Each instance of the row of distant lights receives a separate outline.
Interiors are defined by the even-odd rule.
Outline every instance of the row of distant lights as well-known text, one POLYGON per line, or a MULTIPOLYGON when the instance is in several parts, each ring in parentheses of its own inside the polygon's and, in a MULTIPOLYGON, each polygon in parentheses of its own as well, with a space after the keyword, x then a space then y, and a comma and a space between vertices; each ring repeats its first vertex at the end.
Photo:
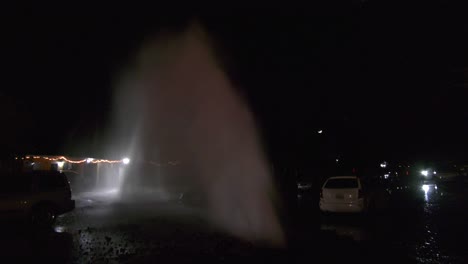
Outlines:
MULTIPOLYGON (((386 168, 388 165, 388 163, 386 162, 382 162, 380 165, 381 168, 386 168)), ((410 168, 410 166, 409 165, 405 165, 401 166, 403 165, 399 165, 397 166, 401 168, 402 167, 406 167, 410 168)))
MULTIPOLYGON (((64 156, 56 157, 55 158, 43 156, 27 156, 24 158, 28 159, 32 158, 33 159, 43 159, 47 160, 60 162, 60 161, 64 162, 75 163, 73 164, 86 163, 85 162, 89 164, 90 163, 96 164, 97 163, 111 163, 109 164, 116 163, 122 163, 126 165, 130 163, 130 159, 126 157, 120 160, 116 160, 98 159, 88 158, 80 160, 72 160, 68 159, 64 156)), ((14 158, 18 160, 18 157, 14 158)))
MULTIPOLYGON (((64 156, 57 157, 35 156, 27 156, 25 157, 20 158, 23 159, 43 159, 52 161, 56 161, 60 165, 58 166, 63 165, 64 162, 74 163, 76 164, 85 163, 85 162, 89 164, 106 163, 112 164, 115 163, 122 163, 126 165, 130 163, 130 159, 126 157, 120 160, 114 160, 100 159, 88 158, 80 160, 72 160, 68 159, 64 156)), ((153 161, 149 161, 150 164, 157 166, 175 166, 180 164, 180 162, 178 161, 169 161, 166 163, 158 163, 153 161)), ((15 159, 19 159, 17 156, 15 159)))

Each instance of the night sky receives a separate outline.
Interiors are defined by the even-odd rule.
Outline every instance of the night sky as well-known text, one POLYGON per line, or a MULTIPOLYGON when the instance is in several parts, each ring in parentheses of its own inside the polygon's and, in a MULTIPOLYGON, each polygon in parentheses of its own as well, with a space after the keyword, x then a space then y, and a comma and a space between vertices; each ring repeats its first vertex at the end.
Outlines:
POLYGON ((3 156, 23 153, 80 155, 91 156, 100 155, 93 147, 101 140, 110 119, 113 88, 121 70, 130 62, 142 41, 158 32, 182 30, 188 21, 195 18, 201 21, 211 35, 217 52, 228 76, 248 101, 256 117, 270 158, 305 164, 312 160, 334 159, 338 157, 350 160, 440 160, 463 159, 468 147, 468 28, 465 8, 441 3, 409 4, 383 4, 379 1, 367 1, 338 6, 218 11, 199 8, 195 12, 174 8, 158 10, 150 14, 76 11, 65 14, 52 9, 14 8, 9 16, 3 18, 2 54, 3 72, 0 94, 1 150, 3 156), (73 153, 71 144, 89 145, 89 153, 73 153))

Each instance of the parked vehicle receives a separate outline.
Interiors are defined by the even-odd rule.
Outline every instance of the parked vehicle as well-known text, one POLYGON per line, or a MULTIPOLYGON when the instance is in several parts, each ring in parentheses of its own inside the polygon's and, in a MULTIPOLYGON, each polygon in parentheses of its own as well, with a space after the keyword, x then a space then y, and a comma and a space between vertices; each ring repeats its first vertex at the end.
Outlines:
POLYGON ((17 220, 21 219, 40 227, 51 227, 57 216, 75 209, 75 201, 71 199, 71 190, 65 174, 57 171, 32 171, 30 172, 0 176, 0 219, 5 220, 17 220))
POLYGON ((320 200, 319 204, 321 211, 326 212, 361 212, 365 210, 365 205, 361 183, 358 177, 352 176, 342 176, 338 177, 332 177, 327 180, 324 184, 321 190, 320 196, 320 200))

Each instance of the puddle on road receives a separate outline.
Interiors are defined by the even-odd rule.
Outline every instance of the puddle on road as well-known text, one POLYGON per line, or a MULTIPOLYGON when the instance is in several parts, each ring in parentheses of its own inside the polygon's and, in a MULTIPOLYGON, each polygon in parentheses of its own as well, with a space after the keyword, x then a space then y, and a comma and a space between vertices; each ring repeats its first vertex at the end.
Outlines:
POLYGON ((367 215, 359 215, 335 214, 330 215, 323 215, 321 218, 320 231, 333 232, 336 236, 354 240, 352 241, 361 242, 366 241, 374 239, 373 229, 376 225, 371 223, 376 219, 372 219, 367 215))
POLYGON ((422 233, 420 242, 415 246, 416 259, 418 263, 445 263, 450 262, 448 256, 444 255, 441 251, 440 247, 440 243, 438 235, 438 228, 434 222, 433 218, 437 210, 439 209, 437 204, 434 203, 426 197, 426 202, 424 206, 424 215, 423 224, 424 228, 422 233))
POLYGON ((340 225, 326 224, 322 224, 321 226, 321 230, 324 231, 333 231, 338 236, 350 238, 354 240, 355 241, 361 241, 370 240, 370 236, 368 232, 365 228, 361 227, 352 226, 340 225))

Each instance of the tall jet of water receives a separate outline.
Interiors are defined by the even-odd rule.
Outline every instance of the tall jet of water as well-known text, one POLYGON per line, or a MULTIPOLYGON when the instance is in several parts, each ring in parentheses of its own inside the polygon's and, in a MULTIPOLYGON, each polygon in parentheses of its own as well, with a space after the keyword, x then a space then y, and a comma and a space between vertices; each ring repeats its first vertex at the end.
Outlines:
MULTIPOLYGON (((196 22, 182 33, 158 37, 144 44, 142 50, 119 92, 117 117, 120 130, 120 136, 124 135, 129 143, 127 147, 130 155, 142 160, 167 161, 179 161, 182 172, 177 174, 179 183, 188 183, 203 194, 206 210, 213 223, 234 235, 250 241, 261 241, 278 245, 283 243, 283 235, 273 202, 274 192, 269 167, 259 142, 254 118, 244 100, 238 95, 225 74, 220 68, 210 45, 209 37, 196 22)), ((122 184, 131 185, 132 179, 126 179, 122 184)))

